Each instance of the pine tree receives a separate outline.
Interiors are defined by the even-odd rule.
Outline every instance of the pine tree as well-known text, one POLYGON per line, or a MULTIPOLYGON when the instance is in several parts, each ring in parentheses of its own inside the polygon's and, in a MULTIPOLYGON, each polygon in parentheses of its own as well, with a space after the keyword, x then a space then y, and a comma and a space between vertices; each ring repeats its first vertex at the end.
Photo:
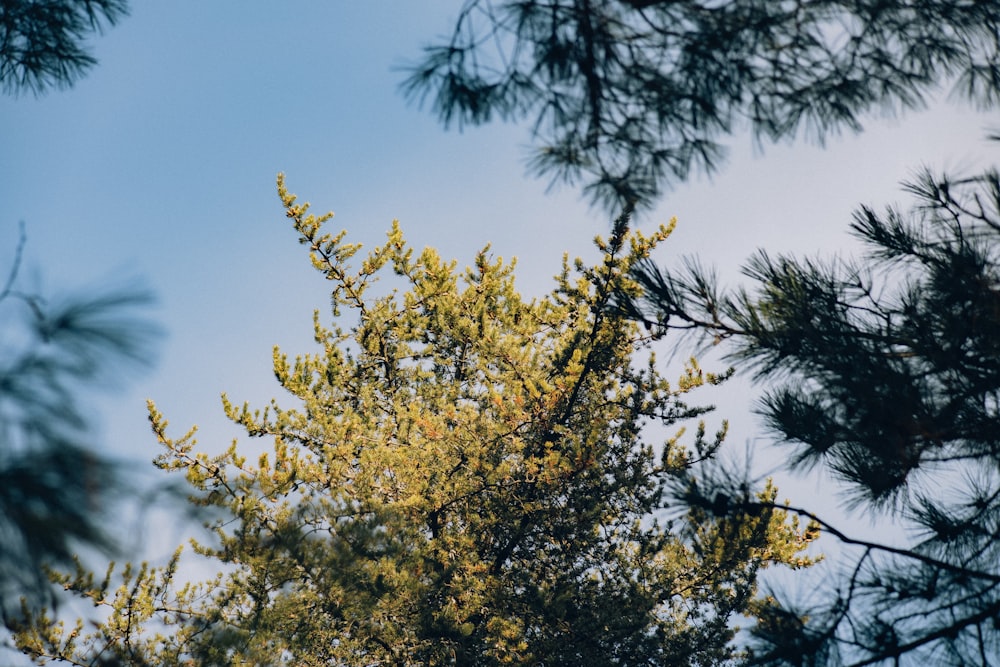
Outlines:
MULTIPOLYGON (((638 302, 624 296, 620 305, 655 327, 690 328, 727 347, 737 364, 774 383, 761 400, 760 411, 782 444, 788 445, 793 470, 821 466, 844 482, 852 506, 904 526, 912 540, 902 544, 869 542, 824 523, 827 532, 860 550, 841 583, 807 607, 773 607, 757 627, 756 663, 770 665, 989 665, 1000 655, 1000 591, 1000 476, 1000 175, 993 170, 972 178, 935 177, 926 172, 907 188, 917 201, 912 211, 860 209, 851 228, 869 250, 864 262, 804 260, 758 253, 744 269, 756 288, 721 292, 710 273, 692 263, 686 271, 662 271, 647 261, 635 273, 646 292, 638 302)), ((726 509, 748 510, 760 502, 718 479, 712 485, 695 479, 685 489, 689 501, 706 508, 719 493, 730 499, 726 509)))
POLYGON ((52 87, 69 87, 97 62, 85 46, 84 40, 91 33, 101 31, 105 23, 112 26, 128 14, 128 0, 0 0, 0 86, 6 93, 15 94, 25 91, 40 93, 52 87))
POLYGON ((993 108, 1000 99, 1000 4, 962 0, 626 0, 520 0, 516 2, 465 0, 449 36, 427 46, 403 87, 412 100, 428 99, 443 123, 480 124, 496 119, 530 122, 536 149, 530 157, 530 170, 558 182, 581 183, 591 200, 615 211, 629 203, 652 205, 664 189, 701 169, 713 170, 725 156, 724 136, 748 127, 760 141, 790 140, 805 135, 821 141, 839 131, 859 131, 867 115, 919 108, 943 87, 983 108, 993 108))
POLYGON ((72 564, 72 554, 81 548, 108 549, 113 545, 105 524, 117 507, 112 501, 130 485, 117 462, 99 450, 92 406, 86 398, 102 389, 121 385, 121 379, 150 364, 157 328, 140 313, 151 301, 150 293, 128 288, 102 289, 45 296, 22 288, 19 282, 27 239, 23 223, 7 277, 0 289, 0 545, 0 619, 6 622, 22 597, 33 606, 49 600, 45 566, 72 564))
MULTIPOLYGON (((225 413, 251 436, 270 439, 274 446, 254 457, 235 444, 217 456, 198 449, 192 433, 174 439, 157 408, 150 406, 152 427, 164 449, 156 465, 186 475, 195 502, 220 512, 213 539, 198 542, 193 549, 221 571, 217 579, 194 587, 175 582, 179 554, 166 567, 111 569, 103 580, 83 570, 54 577, 66 589, 106 610, 96 632, 63 629, 50 614, 26 614, 16 641, 33 658, 133 664, 438 665, 563 665, 726 664, 735 659, 733 623, 752 606, 760 568, 777 563, 799 568, 812 562, 802 552, 816 534, 777 507, 724 518, 672 506, 666 492, 671 480, 696 470, 722 443, 725 425, 713 438, 699 421, 694 438, 654 434, 658 427, 696 419, 708 410, 685 404, 688 392, 724 380, 689 363, 676 384, 661 376, 645 331, 606 308, 613 295, 638 289, 627 272, 671 231, 663 226, 649 238, 627 230, 628 215, 619 218, 609 239, 596 239, 603 258, 596 266, 566 262, 551 294, 528 301, 514 287, 514 267, 483 250, 464 272, 429 248, 415 254, 395 222, 385 242, 351 267, 360 247, 323 231, 331 215, 313 216, 278 181, 281 200, 315 267, 332 285, 333 323, 314 314, 316 352, 291 358, 275 348, 273 372, 295 406, 256 410, 224 400, 225 413)), ((777 491, 769 485, 758 497, 771 504, 777 491)))

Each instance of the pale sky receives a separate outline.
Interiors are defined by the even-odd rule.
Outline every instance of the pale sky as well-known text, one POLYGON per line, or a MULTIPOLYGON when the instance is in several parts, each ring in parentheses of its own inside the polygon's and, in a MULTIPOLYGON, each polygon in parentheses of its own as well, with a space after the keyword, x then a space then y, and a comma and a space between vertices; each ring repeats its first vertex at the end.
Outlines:
MULTIPOLYGON (((488 242, 497 256, 519 257, 519 286, 530 295, 549 291, 563 253, 588 256, 593 235, 607 233, 609 216, 591 209, 567 186, 546 193, 547 183, 524 175, 528 129, 505 125, 446 132, 428 110, 408 105, 398 91, 402 65, 418 58, 420 46, 450 29, 461 0, 408 0, 257 2, 242 0, 133 1, 132 15, 93 42, 100 64, 70 90, 0 100, 0 273, 6 275, 21 219, 28 225, 27 273, 48 291, 139 281, 153 289, 160 301, 153 314, 167 332, 154 370, 132 381, 125 391, 97 401, 107 452, 146 462, 158 453, 146 420, 145 398, 154 399, 177 435, 198 423, 204 450, 219 452, 241 433, 223 418, 218 395, 262 406, 279 391, 271 372, 271 347, 277 343, 289 354, 310 352, 312 309, 328 310, 327 284, 311 267, 274 194, 275 174, 286 172, 288 188, 319 213, 332 209, 350 241, 377 244, 395 217, 414 246, 430 245, 465 265, 488 242)), ((732 158, 715 177, 679 186, 638 223, 646 229, 677 215, 679 228, 657 256, 665 263, 692 252, 734 282, 740 262, 756 248, 813 255, 849 250, 848 223, 856 205, 906 202, 897 184, 923 165, 967 173, 997 160, 997 146, 981 139, 996 117, 953 104, 938 104, 900 119, 871 118, 863 135, 832 138, 824 148, 801 142, 754 151, 746 135, 732 138, 732 158)), ((751 440, 759 465, 770 470, 779 460, 749 410, 758 390, 743 380, 726 391, 700 395, 732 421, 731 445, 739 454, 751 440)), ((813 483, 781 482, 794 502, 834 504, 829 480, 816 497, 813 483)))

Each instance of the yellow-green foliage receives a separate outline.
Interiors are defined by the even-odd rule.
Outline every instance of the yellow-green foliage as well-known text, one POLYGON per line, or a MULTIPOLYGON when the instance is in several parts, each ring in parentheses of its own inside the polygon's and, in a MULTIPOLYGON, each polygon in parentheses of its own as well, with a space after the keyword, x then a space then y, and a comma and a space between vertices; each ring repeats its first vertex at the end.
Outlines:
POLYGON ((688 392, 723 380, 701 370, 693 360, 675 385, 662 377, 647 347, 651 337, 610 309, 615 293, 636 291, 627 271, 671 232, 663 226, 650 237, 629 230, 623 216, 609 240, 595 240, 604 258, 594 267, 566 262, 550 295, 527 302, 515 288, 513 265, 482 251, 464 271, 429 248, 416 254, 394 222, 386 241, 351 268, 359 248, 323 231, 330 216, 313 217, 278 180, 279 195, 315 267, 331 282, 334 320, 314 315, 316 352, 291 358, 275 349, 273 373, 296 407, 256 410, 224 400, 225 413, 251 436, 273 439, 273 450, 249 462, 234 445, 216 457, 198 450, 192 434, 172 440, 160 413, 150 404, 152 426, 164 449, 156 465, 185 473, 195 502, 223 510, 213 539, 193 545, 198 554, 220 562, 221 579, 196 587, 175 587, 173 569, 126 568, 120 588, 96 585, 84 571, 59 580, 69 589, 111 610, 98 632, 82 642, 83 626, 66 633, 46 616, 30 616, 17 640, 28 654, 73 659, 102 651, 138 664, 436 665, 718 664, 731 657, 732 619, 750 605, 759 568, 771 563, 807 564, 800 554, 814 536, 777 511, 724 519, 670 510, 664 492, 672 477, 714 453, 725 433, 706 439, 704 423, 686 445, 680 435, 659 440, 643 434, 705 413, 682 402, 688 392), (407 289, 375 291, 376 278, 391 271, 407 289))

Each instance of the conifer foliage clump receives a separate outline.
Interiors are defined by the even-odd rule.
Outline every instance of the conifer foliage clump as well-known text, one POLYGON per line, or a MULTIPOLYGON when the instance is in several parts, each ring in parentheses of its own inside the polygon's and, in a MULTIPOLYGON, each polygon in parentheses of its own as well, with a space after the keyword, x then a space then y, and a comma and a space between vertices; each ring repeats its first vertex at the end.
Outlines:
MULTIPOLYGON (((514 287, 514 266, 481 251, 464 271, 428 248, 416 254, 394 223, 385 243, 351 266, 361 248, 323 230, 332 215, 314 216, 278 181, 287 214, 318 271, 332 284, 333 322, 314 314, 316 351, 292 358, 275 349, 273 372, 295 407, 270 406, 259 411, 224 400, 226 414, 251 436, 273 440, 271 450, 251 461, 235 445, 215 456, 199 449, 191 433, 174 440, 157 408, 150 406, 152 426, 163 448, 157 466, 186 474, 194 502, 219 511, 213 538, 196 543, 194 551, 218 565, 219 578, 193 587, 175 581, 177 558, 165 568, 131 567, 100 582, 84 571, 56 577, 67 589, 107 610, 97 632, 64 629, 46 615, 27 611, 16 641, 35 659, 106 659, 138 664, 437 665, 567 665, 724 664, 735 658, 733 620, 752 607, 759 569, 771 564, 806 565, 802 552, 816 533, 775 508, 738 518, 670 507, 670 483, 717 451, 726 429, 708 437, 701 421, 693 438, 656 429, 698 418, 709 409, 686 405, 689 391, 724 380, 688 362, 678 382, 667 382, 648 348, 652 336, 607 307, 616 293, 638 289, 628 273, 671 229, 663 226, 650 237, 628 230, 627 214, 617 221, 610 239, 595 241, 604 258, 594 266, 566 262, 551 294, 528 301, 514 287)), ((776 489, 767 487, 760 500, 773 502, 776 489)))

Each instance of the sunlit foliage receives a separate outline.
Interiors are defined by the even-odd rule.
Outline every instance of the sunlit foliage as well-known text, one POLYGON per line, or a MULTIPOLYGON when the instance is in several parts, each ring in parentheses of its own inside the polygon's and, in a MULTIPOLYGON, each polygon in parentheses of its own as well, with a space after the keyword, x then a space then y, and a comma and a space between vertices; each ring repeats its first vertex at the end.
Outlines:
MULTIPOLYGON (((596 239, 602 259, 594 266, 566 262, 551 293, 528 301, 514 287, 514 265, 482 251, 464 271, 429 248, 415 253, 394 223, 385 243, 361 257, 359 247, 323 230, 331 215, 314 217, 278 182, 285 209, 317 270, 332 284, 333 321, 314 315, 316 351, 293 358, 275 349, 274 374, 293 406, 256 410, 224 400, 225 413, 251 436, 269 439, 273 446, 253 456, 236 444, 216 455, 199 448, 192 435, 172 438, 161 414, 150 405, 152 426, 163 448, 157 466, 186 475, 194 502, 218 511, 213 538, 197 542, 193 550, 221 571, 218 580, 191 587, 176 581, 176 559, 163 569, 131 567, 102 579, 84 571, 55 577, 67 590, 105 610, 97 630, 63 628, 49 615, 27 614, 16 641, 33 658, 83 662, 96 658, 128 664, 497 665, 728 664, 735 656, 733 623, 751 607, 760 568, 777 562, 797 568, 812 562, 802 551, 816 535, 778 507, 729 518, 673 506, 665 492, 671 480, 696 471, 721 443, 726 426, 710 437, 699 421, 692 437, 660 428, 692 420, 708 411, 684 403, 688 392, 723 380, 689 362, 676 383, 666 381, 648 349, 649 334, 606 308, 613 295, 638 289, 628 271, 671 231, 662 227, 649 237, 629 231, 622 215, 608 240, 596 239)), ((758 495, 761 502, 774 502, 776 490, 769 486, 758 495)))

